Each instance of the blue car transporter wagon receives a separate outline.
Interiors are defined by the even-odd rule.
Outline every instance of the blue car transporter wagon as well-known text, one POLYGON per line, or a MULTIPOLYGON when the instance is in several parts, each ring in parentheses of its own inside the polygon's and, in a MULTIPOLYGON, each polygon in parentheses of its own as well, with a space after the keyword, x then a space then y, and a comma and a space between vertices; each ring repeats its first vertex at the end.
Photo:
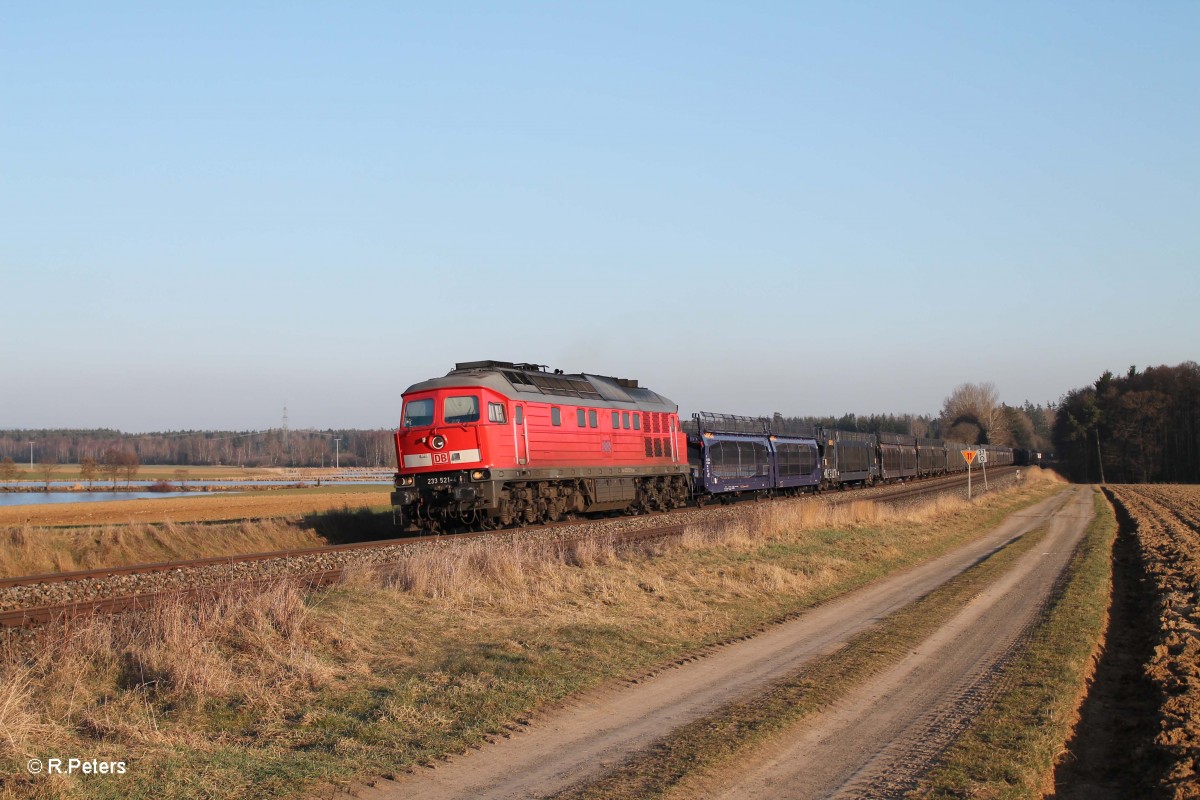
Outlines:
POLYGON ((818 487, 821 480, 821 463, 816 429, 810 426, 785 426, 767 419, 701 412, 693 415, 693 423, 689 426, 688 447, 694 490, 701 500, 707 495, 729 500, 744 492, 797 492, 818 487))

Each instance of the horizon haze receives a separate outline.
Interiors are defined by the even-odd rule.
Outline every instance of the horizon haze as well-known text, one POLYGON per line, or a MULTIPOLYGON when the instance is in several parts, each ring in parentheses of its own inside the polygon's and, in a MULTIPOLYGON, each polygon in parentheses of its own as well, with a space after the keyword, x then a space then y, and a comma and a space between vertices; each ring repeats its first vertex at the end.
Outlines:
POLYGON ((1200 339, 1200 158, 1200 54, 1194 46, 1200 6, 1192 2, 968 6, 949 4, 664 4, 395 6, 391 4, 141 6, 70 3, 10 7, 0 34, 0 95, 9 123, 0 127, 0 263, 8 299, 0 321, 0 428, 113 428, 129 432, 277 428, 285 405, 293 428, 381 428, 398 424, 401 391, 462 361, 494 359, 633 378, 679 403, 684 414, 703 409, 742 414, 934 413, 959 383, 991 381, 1008 404, 1052 402, 1104 372, 1195 360, 1200 339))

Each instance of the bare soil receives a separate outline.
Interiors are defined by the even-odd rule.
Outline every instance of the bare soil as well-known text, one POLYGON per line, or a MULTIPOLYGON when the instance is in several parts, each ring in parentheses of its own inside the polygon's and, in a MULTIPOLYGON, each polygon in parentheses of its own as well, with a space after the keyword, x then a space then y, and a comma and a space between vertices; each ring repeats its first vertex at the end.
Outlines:
POLYGON ((1157 732, 1155 689, 1143 668, 1153 655, 1155 635, 1155 593, 1140 555, 1136 525, 1120 503, 1115 505, 1119 526, 1112 553, 1112 586, 1107 629, 1072 735, 1054 770, 1054 789, 1048 796, 1057 800, 1122 800, 1133 797, 1154 798, 1163 759, 1154 757, 1153 740, 1157 732))
POLYGON ((755 770, 727 777, 705 788, 734 796, 825 796, 842 786, 866 796, 884 796, 908 780, 893 781, 901 764, 924 765, 943 745, 944 733, 967 719, 985 694, 995 671, 1038 610, 1092 514, 1090 490, 1077 488, 1030 507, 946 556, 891 576, 751 638, 629 684, 592 693, 539 720, 512 737, 438 767, 360 791, 367 798, 496 798, 545 796, 591 781, 685 724, 712 715, 727 704, 771 684, 817 658, 830 655, 886 615, 915 601, 1014 539, 1052 522, 1046 547, 1038 547, 902 664, 879 675, 850 702, 822 715, 781 746, 787 756, 755 763, 755 770))
POLYGON ((1116 687, 1117 696, 1127 702, 1113 707, 1111 730, 1116 738, 1110 746, 1118 759, 1129 761, 1139 780, 1153 781, 1153 795, 1181 800, 1200 797, 1200 486, 1113 486, 1109 493, 1126 515, 1123 533, 1127 538, 1132 527, 1137 549, 1127 540, 1127 547, 1141 564, 1125 565, 1126 578, 1142 584, 1129 587, 1133 602, 1142 604, 1124 624, 1140 625, 1142 631, 1134 636, 1136 665, 1128 665, 1121 675, 1130 685, 1116 687), (1140 684, 1143 679, 1152 684, 1149 693, 1140 684))
POLYGON ((65 526, 171 521, 180 522, 291 517, 346 508, 353 509, 387 504, 390 487, 380 486, 376 490, 300 493, 272 490, 238 493, 198 493, 194 496, 185 497, 0 507, 0 526, 65 526))

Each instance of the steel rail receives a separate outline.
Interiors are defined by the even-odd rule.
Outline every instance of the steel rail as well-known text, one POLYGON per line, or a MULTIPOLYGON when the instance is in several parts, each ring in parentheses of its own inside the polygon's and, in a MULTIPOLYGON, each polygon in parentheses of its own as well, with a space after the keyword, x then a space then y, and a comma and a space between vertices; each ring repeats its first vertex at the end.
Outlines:
MULTIPOLYGON (((0 589, 75 581, 101 580, 122 575, 159 573, 344 552, 377 548, 483 538, 526 530, 543 530, 580 524, 577 519, 523 529, 515 528, 454 534, 414 536, 329 546, 146 564, 0 579, 0 589)), ((223 581, 203 586, 171 588, 160 591, 0 611, 0 628, 15 628, 66 620, 88 614, 104 613, 113 614, 146 609, 169 599, 193 597, 237 587, 251 587, 287 581, 319 588, 341 580, 348 569, 369 569, 385 573, 391 561, 366 567, 338 567, 289 576, 223 581)), ((869 497, 859 497, 856 492, 813 495, 808 497, 821 497, 836 505, 858 501, 887 502, 943 491, 965 481, 967 475, 956 473, 949 476, 871 487, 886 494, 874 493, 869 497)), ((701 523, 670 523, 654 528, 612 533, 620 544, 633 544, 676 536, 701 523)), ((596 531, 546 543, 547 547, 561 547, 597 536, 596 531)), ((698 510, 690 507, 672 512, 657 512, 648 516, 668 516, 679 511, 698 510)), ((1003 467, 995 469, 998 477, 1018 468, 1003 467)))

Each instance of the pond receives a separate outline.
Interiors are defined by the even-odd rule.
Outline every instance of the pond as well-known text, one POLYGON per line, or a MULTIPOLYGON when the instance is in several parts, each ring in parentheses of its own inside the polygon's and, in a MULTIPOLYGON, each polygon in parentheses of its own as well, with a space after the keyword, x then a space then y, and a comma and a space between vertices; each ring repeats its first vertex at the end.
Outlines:
MULTIPOLYGON (((181 485, 200 488, 206 487, 259 486, 316 486, 319 480, 315 478, 285 480, 281 479, 216 479, 175 481, 177 480, 130 480, 128 486, 148 486, 158 483, 167 483, 174 486, 181 485)), ((392 483, 391 479, 373 479, 361 480, 320 478, 319 485, 388 485, 392 483)), ((31 487, 45 487, 46 481, 37 480, 33 481, 0 481, 0 489, 31 487)), ((68 489, 77 486, 86 486, 86 481, 77 480, 50 480, 49 487, 68 489)), ((96 489, 111 485, 111 481, 98 481, 92 484, 96 489)), ((127 485, 126 481, 118 479, 118 487, 127 485)))
POLYGON ((212 496, 193 492, 144 492, 123 491, 119 492, 0 492, 0 506, 12 506, 83 502, 98 502, 120 500, 149 499, 185 496, 197 497, 202 496, 212 496))

